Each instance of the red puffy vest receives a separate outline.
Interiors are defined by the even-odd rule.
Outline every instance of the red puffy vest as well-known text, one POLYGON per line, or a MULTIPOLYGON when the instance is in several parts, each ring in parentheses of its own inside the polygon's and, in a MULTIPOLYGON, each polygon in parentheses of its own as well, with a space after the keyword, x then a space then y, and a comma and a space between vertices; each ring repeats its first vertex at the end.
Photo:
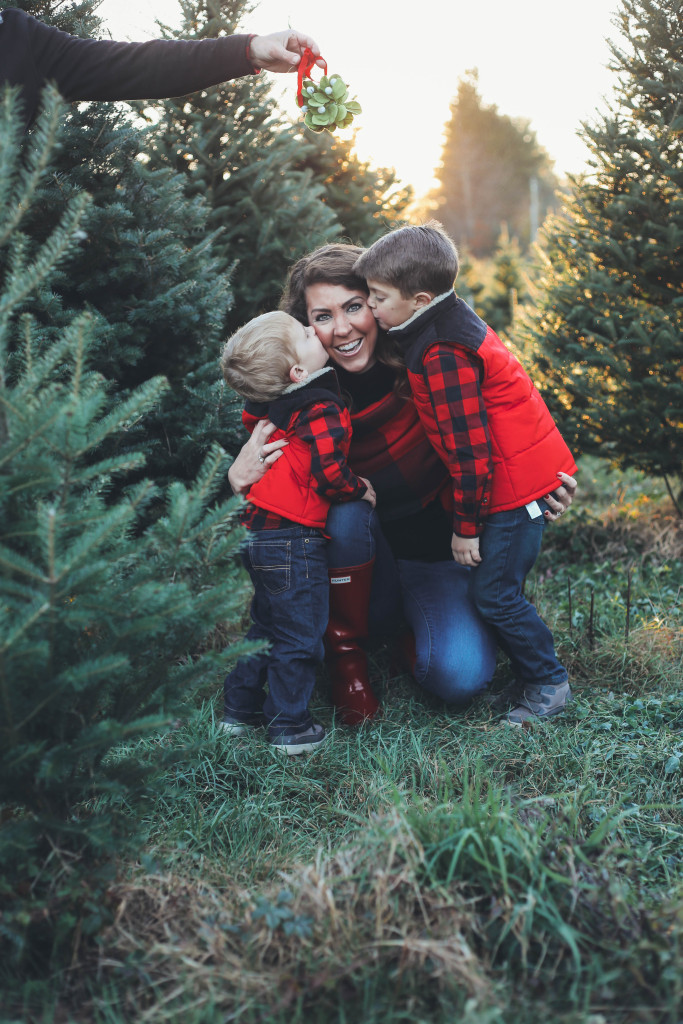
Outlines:
POLYGON ((446 461, 422 365, 423 354, 435 343, 456 345, 475 352, 483 367, 481 390, 486 410, 491 443, 493 480, 486 514, 521 507, 558 487, 557 471, 576 472, 576 464, 539 392, 519 362, 497 336, 454 292, 420 315, 406 327, 393 330, 389 333, 404 344, 409 379, 415 403, 431 443, 446 461))
POLYGON ((334 402, 340 408, 340 418, 345 431, 344 443, 340 446, 346 458, 351 436, 351 423, 350 416, 339 395, 334 370, 268 404, 256 405, 247 401, 242 419, 250 433, 260 418, 269 418, 279 428, 269 437, 269 442, 284 438, 290 443, 283 449, 283 455, 273 464, 259 481, 251 486, 247 495, 248 502, 310 527, 324 528, 330 504, 329 500, 316 491, 312 484, 311 469, 311 447, 297 436, 294 429, 298 417, 303 409, 313 404, 334 402))

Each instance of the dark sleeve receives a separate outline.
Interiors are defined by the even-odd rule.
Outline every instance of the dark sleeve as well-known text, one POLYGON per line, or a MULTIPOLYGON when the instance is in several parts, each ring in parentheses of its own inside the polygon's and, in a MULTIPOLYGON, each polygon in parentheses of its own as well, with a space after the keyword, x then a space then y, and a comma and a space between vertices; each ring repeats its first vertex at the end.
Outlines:
POLYGON ((295 423, 295 433, 312 449, 311 473, 315 490, 332 502, 341 502, 362 498, 368 487, 349 468, 341 447, 345 440, 345 430, 337 406, 333 403, 317 403, 302 410, 295 423))
POLYGON ((489 498, 492 480, 492 454, 485 407, 480 384, 481 363, 473 353, 450 345, 437 343, 429 348, 424 357, 423 368, 444 457, 451 476, 453 492, 453 532, 462 537, 476 537, 483 531, 486 506, 489 498))
POLYGON ((3 11, 0 29, 0 73, 4 79, 35 93, 45 82, 53 81, 66 100, 111 100, 163 98, 182 95, 237 77, 255 73, 246 55, 249 34, 202 40, 156 40, 139 43, 84 39, 65 33, 15 9, 3 11))

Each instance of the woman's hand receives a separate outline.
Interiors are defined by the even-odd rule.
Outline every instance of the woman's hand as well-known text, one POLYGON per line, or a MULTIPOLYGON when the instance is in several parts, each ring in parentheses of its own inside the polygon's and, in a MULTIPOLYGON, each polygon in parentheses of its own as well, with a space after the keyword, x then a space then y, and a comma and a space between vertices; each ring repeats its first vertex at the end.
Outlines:
POLYGON ((249 439, 244 445, 238 454, 228 472, 228 479, 234 494, 245 494, 251 486, 261 479, 270 466, 282 455, 281 449, 289 443, 284 438, 268 443, 268 439, 276 429, 274 424, 266 420, 261 420, 256 425, 249 439))
POLYGON ((552 511, 550 512, 546 510, 544 514, 547 521, 552 522, 556 521, 571 505, 577 489, 577 483, 576 479, 563 472, 558 472, 557 475, 561 483, 551 494, 547 494, 543 496, 552 511))

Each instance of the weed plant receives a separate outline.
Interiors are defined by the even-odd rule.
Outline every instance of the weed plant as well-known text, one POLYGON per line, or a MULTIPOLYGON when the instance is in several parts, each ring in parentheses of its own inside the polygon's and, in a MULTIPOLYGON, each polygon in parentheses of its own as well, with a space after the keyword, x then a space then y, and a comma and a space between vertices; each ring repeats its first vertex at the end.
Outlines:
MULTIPOLYGON (((381 719, 353 731, 334 725, 322 677, 312 712, 330 730, 327 745, 310 757, 284 759, 268 748, 262 734, 226 739, 217 726, 221 700, 212 692, 176 731, 141 742, 137 751, 202 745, 201 759, 175 765, 171 798, 161 791, 146 822, 147 838, 136 862, 123 863, 108 898, 114 922, 66 973, 40 988, 13 990, 14 1019, 107 1022, 315 1022, 463 1022, 467 1024, 656 1022, 680 1024, 683 1011, 683 788, 683 688, 680 592, 682 526, 664 500, 643 498, 636 476, 616 477, 595 461, 584 468, 589 498, 547 534, 546 548, 526 589, 553 628, 576 694, 566 715, 521 731, 502 726, 483 701, 462 713, 423 699, 408 677, 390 675, 390 652, 381 646, 372 652, 384 709, 381 719)), ((495 684, 507 678, 501 661, 495 684)))

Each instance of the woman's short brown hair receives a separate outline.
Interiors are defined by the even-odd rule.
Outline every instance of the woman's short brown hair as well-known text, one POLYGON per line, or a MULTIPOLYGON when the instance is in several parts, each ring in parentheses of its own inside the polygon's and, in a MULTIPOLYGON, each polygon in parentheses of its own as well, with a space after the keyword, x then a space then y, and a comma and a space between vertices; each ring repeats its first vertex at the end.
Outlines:
MULTIPOLYGON (((346 243, 329 243, 298 259, 290 271, 280 305, 282 309, 306 326, 309 324, 306 300, 306 288, 317 283, 343 287, 356 294, 369 295, 366 280, 352 268, 365 250, 358 246, 346 243)), ((405 363, 396 342, 379 329, 376 351, 376 359, 396 372, 394 390, 406 398, 409 394, 405 363)))
POLYGON ((290 369, 297 364, 296 337, 299 326, 293 318, 285 312, 273 311, 256 317, 237 330, 226 342, 220 361, 221 369, 225 380, 239 395, 256 402, 269 402, 281 395, 290 384, 290 369))
POLYGON ((319 248, 299 259, 290 270, 281 301, 280 308, 288 313, 305 325, 309 325, 306 302, 306 287, 319 283, 343 286, 351 291, 368 295, 368 289, 364 278, 353 271, 353 266, 364 250, 360 246, 344 243, 330 243, 319 248))

